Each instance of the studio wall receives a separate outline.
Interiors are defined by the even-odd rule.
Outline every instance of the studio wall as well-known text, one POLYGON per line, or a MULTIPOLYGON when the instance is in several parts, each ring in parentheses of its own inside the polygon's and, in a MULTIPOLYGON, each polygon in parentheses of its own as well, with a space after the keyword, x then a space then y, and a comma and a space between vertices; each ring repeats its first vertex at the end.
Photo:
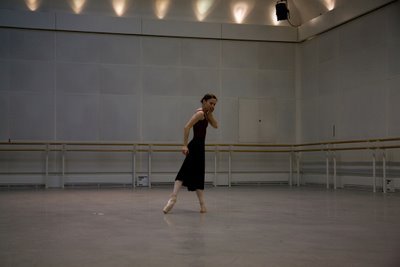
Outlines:
MULTIPOLYGON (((182 143, 183 126, 200 105, 200 100, 205 93, 211 92, 216 94, 219 100, 215 114, 220 126, 217 131, 209 127, 207 143, 241 143, 239 132, 241 125, 239 117, 253 121, 256 128, 262 113, 250 113, 245 109, 239 110, 240 100, 255 101, 265 100, 270 104, 274 115, 268 118, 274 121, 267 126, 268 131, 253 136, 245 142, 257 143, 265 141, 264 135, 268 135, 270 143, 293 143, 296 137, 296 106, 294 75, 295 43, 150 36, 119 34, 0 28, 0 65, 3 71, 0 77, 1 124, 0 139, 4 141, 42 140, 59 141, 182 143)), ((131 155, 84 153, 68 153, 66 167, 67 177, 64 183, 84 183, 89 182, 130 183, 131 155), (102 176, 101 172, 115 174, 102 176)), ((4 173, 15 171, 33 173, 43 170, 43 154, 29 154, 29 167, 25 161, 27 156, 16 153, 2 153, 0 167, 4 173)), ((171 174, 178 170, 183 157, 175 153, 153 155, 153 182, 172 182, 171 174)), ((247 176, 243 180, 278 179, 272 174, 261 173, 272 169, 288 170, 288 159, 267 162, 264 156, 250 155, 260 172, 247 176)), ((49 167, 53 174, 48 177, 50 187, 60 187, 61 162, 59 153, 51 153, 49 167)), ((43 175, 2 176, 2 183, 44 183, 43 175)), ((218 179, 219 184, 227 184, 227 156, 221 154, 218 158, 219 169, 222 173, 218 179)), ((138 154, 137 174, 146 174, 148 167, 147 154, 138 154)), ((213 155, 207 155, 208 181, 213 179, 213 155)), ((247 166, 242 157, 235 157, 234 162, 238 171, 247 166)), ((286 175, 281 175, 278 180, 287 180, 286 175)))
POLYGON ((0 132, 2 140, 126 141, 177 142, 182 141, 182 128, 193 112, 200 104, 201 97, 208 92, 214 92, 219 98, 216 114, 221 126, 219 131, 210 131, 209 140, 213 142, 238 142, 238 107, 240 98, 258 99, 268 98, 276 102, 276 120, 288 123, 275 123, 278 127, 274 142, 292 142, 295 137, 295 130, 287 125, 294 125, 295 113, 293 107, 295 102, 294 73, 293 65, 295 44, 179 38, 45 31, 14 29, 0 29, 1 43, 1 65, 2 71, 0 87, 4 120, 0 132))
MULTIPOLYGON (((400 37, 398 33, 400 4, 396 2, 385 7, 300 43, 282 41, 254 40, 230 40, 222 38, 171 37, 146 34, 101 32, 108 20, 102 19, 99 27, 93 18, 88 17, 96 31, 78 30, 52 30, 48 28, 41 30, 13 27, 0 27, 0 140, 25 140, 181 143, 184 124, 200 104, 199 100, 207 92, 214 92, 219 99, 215 114, 220 126, 218 130, 209 128, 207 143, 297 143, 337 140, 400 136, 397 116, 400 97, 398 88, 400 77, 399 51, 400 37)), ((68 157, 67 171, 78 175, 68 177, 66 182, 99 181, 129 183, 131 162, 129 157, 114 154, 104 155, 89 153, 84 155, 72 154, 68 157), (122 174, 100 176, 96 171, 122 174), (80 171, 93 174, 79 175, 80 171)), ((233 177, 239 181, 287 181, 289 160, 286 155, 262 155, 254 153, 247 156, 234 155, 234 166, 238 174, 233 177)), ((2 172, 43 170, 43 155, 1 153, 0 167, 2 172)), ((170 182, 183 157, 175 153, 154 156, 154 182, 170 182)), ((369 154, 349 153, 337 153, 342 170, 353 164, 355 172, 367 172, 371 158, 369 154)), ((218 158, 219 184, 227 185, 227 154, 219 154, 218 158)), ((323 171, 325 154, 302 154, 304 168, 310 161, 323 171)), ((59 186, 60 154, 52 153, 49 168, 55 173, 52 186, 59 186)), ((1 177, 3 183, 44 182, 40 175, 34 179, 28 176, 1 177)), ((369 180, 353 175, 349 180, 343 170, 343 183, 371 184, 369 180)), ((138 173, 147 173, 147 155, 138 155, 138 173)), ((207 181, 213 180, 213 155, 207 155, 207 181)), ((315 176, 303 173, 303 182, 321 182, 321 171, 315 176)), ((395 169, 399 154, 391 150, 387 155, 395 169)), ((62 16, 64 26, 75 20, 74 15, 62 16)), ((229 28, 238 36, 248 25, 229 28)), ((215 25, 209 24, 206 29, 214 34, 215 25)), ((135 20, 138 30, 142 22, 135 20)), ((381 152, 378 156, 379 165, 382 158, 381 152)))
MULTIPOLYGON (((398 137, 400 133, 398 119, 400 95, 400 52, 398 48, 400 44, 400 36, 398 30, 400 26, 400 3, 397 2, 313 38, 300 44, 301 57, 301 98, 299 102, 301 112, 299 133, 302 142, 363 139, 398 137)), ((372 156, 374 151, 339 152, 335 155, 342 164, 341 168, 344 175, 350 173, 346 171, 353 162, 354 167, 352 171, 356 173, 344 179, 343 183, 364 184, 371 184, 370 179, 365 179, 365 175, 372 175, 372 156), (355 178, 358 173, 364 173, 364 177, 355 178)), ((398 165, 399 155, 398 150, 386 150, 386 156, 392 171, 391 177, 398 177, 398 165)), ((320 168, 324 169, 324 154, 317 155, 304 155, 304 160, 314 162, 319 161, 320 168)), ((376 155, 379 167, 378 177, 382 177, 382 162, 383 152, 379 150, 376 155)), ((314 179, 308 178, 308 181, 322 181, 314 175, 314 179)))

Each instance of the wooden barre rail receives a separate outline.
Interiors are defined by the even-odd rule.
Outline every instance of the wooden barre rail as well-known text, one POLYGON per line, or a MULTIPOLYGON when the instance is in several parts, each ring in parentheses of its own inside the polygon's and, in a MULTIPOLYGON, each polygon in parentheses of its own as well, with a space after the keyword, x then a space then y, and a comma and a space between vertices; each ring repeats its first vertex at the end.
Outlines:
MULTIPOLYGON (((182 144, 172 143, 146 143, 124 142, 93 142, 71 141, 0 141, 0 145, 50 145, 54 146, 58 145, 79 146, 182 146, 182 144)), ((310 146, 321 146, 332 145, 347 144, 366 143, 370 143, 391 142, 400 141, 400 137, 396 137, 392 138, 386 138, 366 139, 344 140, 311 143, 291 144, 230 144, 224 143, 216 144, 210 143, 205 146, 238 147, 289 147, 287 148, 310 146)))
MULTIPOLYGON (((242 152, 249 153, 274 153, 307 152, 316 152, 337 151, 375 149, 395 149, 400 148, 400 145, 383 145, 384 142, 391 142, 400 141, 400 138, 382 138, 380 139, 348 140, 316 143, 294 144, 206 144, 206 152, 233 152, 238 153, 242 152), (366 144, 365 145, 338 147, 331 145, 366 144), (285 148, 287 149, 243 149, 241 148, 285 148), (317 148, 299 148, 306 146, 321 146, 317 148), (215 147, 211 150, 209 147, 215 147)), ((7 152, 17 151, 24 152, 47 151, 56 152, 54 151, 87 152, 146 152, 150 151, 157 152, 178 152, 182 150, 178 149, 162 149, 159 147, 181 147, 181 144, 155 143, 99 142, 73 142, 51 141, 22 141, 4 142, 0 142, 0 151, 7 152), (93 148, 93 146, 104 147, 131 147, 128 149, 115 149, 93 148), (77 146, 80 146, 80 148, 72 148, 77 146), (86 146, 92 148, 82 148, 86 146), (45 147, 38 148, 41 145, 45 147), (28 147, 20 147, 22 146, 30 146, 28 147)))
MULTIPOLYGON (((383 150, 383 181, 382 190, 386 193, 386 149, 400 149, 400 144, 387 144, 387 143, 400 141, 400 138, 382 138, 378 139, 348 140, 315 143, 293 144, 206 144, 206 152, 214 152, 214 187, 217 184, 216 179, 218 173, 228 173, 228 186, 231 186, 232 173, 238 173, 232 170, 232 153, 289 153, 289 176, 288 183, 291 187, 293 183, 293 173, 297 172, 297 186, 300 186, 300 154, 303 152, 326 152, 326 186, 328 189, 330 185, 329 178, 329 160, 333 160, 333 167, 334 189, 337 189, 336 172, 336 154, 329 152, 342 151, 372 150, 373 173, 372 177, 373 181, 373 191, 376 192, 376 165, 375 150, 383 150), (217 153, 229 153, 228 164, 228 171, 217 171, 217 153), (266 148, 278 148, 276 149, 264 149, 266 148), (314 147, 312 148, 302 148, 304 147, 314 147)), ((158 173, 151 170, 153 152, 162 153, 168 153, 182 152, 176 147, 181 147, 183 144, 161 143, 143 143, 121 142, 92 142, 50 141, 4 141, 0 143, 0 152, 45 152, 45 181, 46 189, 48 186, 48 176, 53 173, 49 171, 49 152, 62 152, 62 163, 62 187, 64 187, 64 178, 66 174, 65 167, 66 154, 70 152, 111 152, 132 153, 132 186, 136 188, 136 153, 148 153, 148 170, 149 188, 151 184, 150 178, 152 173, 158 173), (167 147, 175 147, 168 150, 167 147), (124 148, 114 148, 116 147, 126 147, 124 148)))

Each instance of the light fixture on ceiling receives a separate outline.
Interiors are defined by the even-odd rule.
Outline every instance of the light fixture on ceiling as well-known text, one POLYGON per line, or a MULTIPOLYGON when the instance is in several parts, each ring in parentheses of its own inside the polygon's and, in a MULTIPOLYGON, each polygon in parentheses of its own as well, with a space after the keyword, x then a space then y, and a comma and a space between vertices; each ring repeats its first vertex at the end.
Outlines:
POLYGON ((39 0, 25 0, 25 2, 29 10, 34 11, 36 11, 39 7, 41 3, 41 1, 39 0))
POLYGON ((236 22, 236 23, 240 24, 244 22, 252 10, 254 6, 254 0, 246 0, 248 1, 240 0, 236 0, 231 2, 231 11, 236 22))
POLYGON ((194 2, 194 11, 198 21, 203 21, 209 14, 213 8, 215 4, 215 0, 196 0, 198 1, 194 2))
POLYGON ((74 13, 79 14, 81 13, 86 2, 86 0, 70 0, 69 2, 71 6, 72 10, 73 8, 74 13))
POLYGON ((155 3, 155 7, 154 5, 156 16, 160 19, 164 19, 168 11, 170 4, 170 0, 156 0, 155 3))
POLYGON ((276 7, 276 12, 277 20, 279 21, 283 20, 287 20, 289 17, 289 10, 287 6, 287 0, 279 0, 276 4, 275 9, 276 7))
POLYGON ((123 16, 127 8, 127 0, 113 0, 112 3, 113 8, 117 16, 123 16))

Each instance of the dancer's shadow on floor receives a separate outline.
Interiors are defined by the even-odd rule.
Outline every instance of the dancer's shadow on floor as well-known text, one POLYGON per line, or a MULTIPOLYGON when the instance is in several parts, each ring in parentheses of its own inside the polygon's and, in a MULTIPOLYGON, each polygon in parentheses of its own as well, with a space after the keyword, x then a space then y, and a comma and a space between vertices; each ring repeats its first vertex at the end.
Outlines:
POLYGON ((181 210, 177 210, 164 215, 163 219, 167 225, 171 227, 176 226, 188 224, 189 220, 193 223, 197 222, 198 223, 203 224, 206 214, 187 209, 188 210, 182 209, 181 210))

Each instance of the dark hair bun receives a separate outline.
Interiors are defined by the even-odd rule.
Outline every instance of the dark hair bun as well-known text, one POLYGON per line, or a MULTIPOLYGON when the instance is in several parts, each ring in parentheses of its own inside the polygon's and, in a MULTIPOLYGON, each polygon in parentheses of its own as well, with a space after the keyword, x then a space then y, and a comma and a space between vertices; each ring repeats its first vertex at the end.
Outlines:
POLYGON ((209 94, 207 94, 201 99, 201 103, 204 101, 206 101, 210 99, 214 99, 218 100, 216 96, 213 94, 207 93, 209 94))

